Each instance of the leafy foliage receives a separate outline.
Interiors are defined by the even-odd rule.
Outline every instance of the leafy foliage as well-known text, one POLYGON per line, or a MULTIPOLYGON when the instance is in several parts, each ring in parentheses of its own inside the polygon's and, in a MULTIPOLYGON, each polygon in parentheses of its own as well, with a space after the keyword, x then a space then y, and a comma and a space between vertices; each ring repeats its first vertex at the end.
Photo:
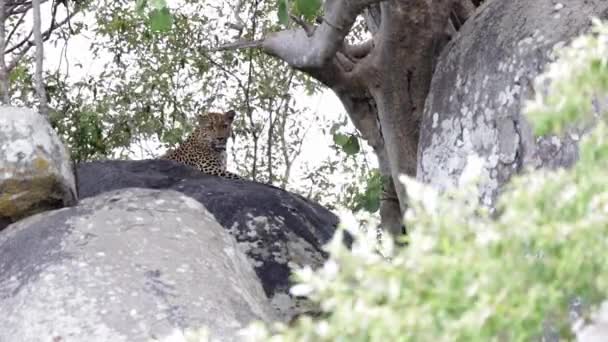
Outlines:
POLYGON ((296 0, 296 12, 301 15, 307 19, 313 19, 318 14, 321 7, 321 0, 296 0))
MULTIPOLYGON (((608 180, 605 171, 608 167, 608 112, 605 108, 599 115, 600 121, 592 132, 580 142, 580 161, 571 170, 539 171, 516 177, 500 199, 497 214, 492 216, 478 202, 477 187, 466 180, 476 179, 482 166, 480 160, 472 158, 461 179, 462 189, 439 194, 433 189, 404 177, 412 202, 406 218, 410 231, 408 248, 394 248, 390 237, 384 237, 382 247, 375 244, 375 236, 363 236, 352 223, 344 225, 357 237, 351 251, 342 245, 341 230, 327 246, 331 256, 323 268, 317 271, 306 268, 296 273, 300 283, 293 288, 294 294, 308 296, 319 303, 324 313, 321 318, 302 317, 291 327, 276 323, 270 330, 259 323, 249 327, 246 333, 256 341, 486 341, 497 340, 520 341, 538 340, 557 335, 566 340, 573 339, 572 318, 584 323, 608 295, 608 264, 605 260, 605 252, 608 247, 608 180)), ((561 82, 568 83, 572 77, 581 82, 579 87, 554 87, 548 97, 563 98, 563 102, 542 101, 531 107, 528 115, 536 122, 545 123, 545 129, 559 129, 571 121, 588 118, 590 107, 581 105, 591 103, 595 95, 607 93, 601 80, 608 76, 608 69, 597 66, 593 46, 608 49, 608 26, 596 23, 594 34, 586 37, 587 48, 579 50, 580 39, 564 50, 561 56, 572 56, 585 63, 563 64, 559 61, 548 69, 550 74, 556 65, 563 66, 561 82), (577 108, 562 103, 580 103, 577 108)))
POLYGON ((353 201, 355 203, 354 210, 358 211, 362 209, 367 211, 371 213, 378 211, 380 204, 380 199, 382 191, 383 178, 378 169, 375 169, 370 172, 366 181, 366 186, 364 192, 355 194, 353 201))
POLYGON ((534 101, 529 104, 530 118, 538 135, 542 135, 550 133, 561 133, 568 123, 572 123, 576 118, 589 122, 598 111, 606 108, 605 97, 600 96, 608 90, 608 28, 595 20, 592 34, 580 37, 574 40, 570 48, 556 51, 557 62, 551 65, 547 72, 536 80, 535 85, 537 95, 534 101), (565 97, 561 94, 580 94, 580 96, 571 96, 565 97), (590 96, 594 97, 593 101, 589 101, 590 96), (594 109, 594 104, 600 107, 594 109))
POLYGON ((311 20, 320 15, 322 2, 319 0, 296 0, 292 1, 286 0, 278 0, 277 5, 277 13, 279 22, 286 27, 289 23, 290 14, 297 16, 300 16, 307 20, 311 20))
POLYGON ((347 208, 355 212, 362 210, 373 212, 377 211, 376 205, 379 201, 380 188, 375 191, 379 175, 378 170, 374 169, 375 165, 368 157, 372 154, 370 146, 359 144, 358 133, 354 133, 354 128, 348 126, 348 120, 346 116, 342 116, 332 124, 328 123, 323 133, 329 135, 334 145, 330 146, 334 153, 321 162, 319 166, 309 172, 305 180, 318 189, 316 193, 309 193, 309 197, 332 210, 342 208, 347 208))
POLYGON ((165 32, 171 29, 173 19, 167 7, 160 9, 155 9, 150 12, 149 19, 149 24, 152 31, 165 32))
POLYGON ((289 25, 288 0, 278 0, 278 5, 277 3, 278 11, 278 19, 281 24, 285 26, 289 25))
MULTIPOLYGON (((276 9, 275 2, 242 2, 238 8, 193 0, 168 1, 164 0, 100 0, 82 8, 82 20, 73 19, 70 25, 55 31, 50 41, 53 47, 63 46, 59 65, 47 70, 45 77, 52 124, 68 144, 75 162, 112 158, 130 159, 155 158, 182 141, 192 129, 193 116, 205 111, 235 109, 238 113, 235 125, 235 134, 229 154, 229 167, 245 177, 261 182, 274 184, 305 196, 334 208, 345 205, 355 208, 354 195, 364 193, 370 169, 365 149, 352 128, 345 129, 348 139, 342 147, 330 148, 332 136, 325 128, 334 123, 326 109, 315 111, 302 105, 302 97, 320 93, 321 85, 277 60, 255 50, 210 53, 206 48, 221 44, 221 40, 254 39, 264 32, 275 30, 278 23, 273 14, 276 9), (324 128, 327 159, 306 162, 304 140, 324 128), (88 51, 81 51, 82 46, 72 46, 72 41, 82 42, 82 37, 90 44, 88 51), (228 24, 242 19, 243 27, 237 34, 228 24)), ((31 69, 32 59, 28 54, 9 75, 13 105, 36 106, 31 69)), ((320 2, 289 1, 289 14, 309 18, 308 11, 320 11, 320 2)), ((56 59, 55 49, 46 49, 48 61, 56 59)), ((10 30, 18 18, 11 17, 7 25, 10 30)), ((30 29, 14 34, 28 35, 30 29)), ((340 127, 347 128, 346 121, 340 127)))
POLYGON ((344 152, 348 155, 353 155, 359 153, 360 149, 358 138, 354 134, 347 135, 339 133, 335 133, 333 137, 335 144, 341 147, 344 152))

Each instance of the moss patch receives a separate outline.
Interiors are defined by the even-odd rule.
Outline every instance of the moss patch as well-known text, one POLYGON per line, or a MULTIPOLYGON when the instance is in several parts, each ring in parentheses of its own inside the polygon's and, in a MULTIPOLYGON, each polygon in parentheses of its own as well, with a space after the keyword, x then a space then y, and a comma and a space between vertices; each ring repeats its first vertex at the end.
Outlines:
POLYGON ((48 170, 49 166, 49 162, 43 158, 38 158, 40 157, 33 159, 33 165, 36 171, 41 172, 49 171, 48 170))
POLYGON ((12 179, 4 181, 0 185, 0 216, 4 217, 8 217, 15 220, 43 211, 57 208, 62 206, 62 197, 58 192, 60 188, 60 184, 56 177, 52 175, 29 179, 12 179))

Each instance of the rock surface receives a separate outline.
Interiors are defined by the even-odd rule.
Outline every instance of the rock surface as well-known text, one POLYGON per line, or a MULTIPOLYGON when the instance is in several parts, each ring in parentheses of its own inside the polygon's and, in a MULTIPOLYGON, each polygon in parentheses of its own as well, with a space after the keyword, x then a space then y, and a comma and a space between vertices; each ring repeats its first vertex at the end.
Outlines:
POLYGON ((68 152, 46 119, 32 109, 0 106, 0 230, 9 223, 41 211, 72 205, 76 202, 75 182, 68 152))
POLYGON ((476 154, 486 162, 484 176, 488 179, 480 186, 485 205, 492 205, 501 186, 515 173, 526 167, 557 167, 571 165, 577 158, 577 133, 561 137, 550 137, 534 139, 530 128, 521 115, 522 105, 534 92, 532 82, 550 60, 553 48, 586 31, 591 25, 590 17, 608 18, 608 0, 563 0, 559 1, 499 0, 490 0, 480 7, 475 15, 465 23, 460 32, 448 45, 440 58, 433 78, 421 128, 419 148, 417 177, 442 189, 456 184, 470 154, 476 154))
POLYGON ((590 318, 586 321, 580 316, 573 326, 573 332, 574 330, 577 342, 603 342, 608 340, 608 301, 604 301, 595 312, 593 312, 590 318))
POLYGON ((0 233, 0 341, 147 341, 169 335, 177 328, 207 326, 212 338, 221 341, 236 340, 236 331, 252 320, 272 321, 274 313, 248 260, 238 247, 233 237, 217 224, 211 214, 198 202, 177 192, 141 189, 125 189, 107 193, 81 201, 77 206, 40 214, 19 221, 0 233))
POLYGON ((235 237, 241 250, 248 256, 263 286, 264 290, 281 319, 288 320, 293 316, 311 309, 307 301, 292 298, 288 293, 291 283, 289 279, 292 266, 301 265, 321 266, 327 256, 321 248, 332 237, 338 222, 337 217, 324 208, 301 197, 268 185, 246 181, 229 180, 203 174, 195 170, 168 160, 147 160, 145 161, 111 161, 86 163, 78 166, 77 171, 80 196, 86 198, 110 190, 132 187, 175 190, 195 199, 204 205, 224 228, 235 237))

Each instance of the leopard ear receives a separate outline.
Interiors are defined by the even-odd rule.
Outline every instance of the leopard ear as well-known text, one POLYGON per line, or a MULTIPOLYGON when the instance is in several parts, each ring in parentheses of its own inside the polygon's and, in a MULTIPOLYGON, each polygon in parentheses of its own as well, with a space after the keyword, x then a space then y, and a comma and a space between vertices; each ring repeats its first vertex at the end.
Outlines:
POLYGON ((227 118, 232 122, 234 119, 236 115, 236 112, 234 110, 230 110, 227 112, 223 114, 227 117, 225 118, 227 118))

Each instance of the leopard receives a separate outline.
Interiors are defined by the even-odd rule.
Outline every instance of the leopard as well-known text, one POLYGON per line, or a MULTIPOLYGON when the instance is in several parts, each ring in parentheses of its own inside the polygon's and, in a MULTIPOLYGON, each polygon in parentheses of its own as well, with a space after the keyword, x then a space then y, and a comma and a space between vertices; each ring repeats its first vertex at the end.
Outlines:
POLYGON ((235 110, 230 110, 224 113, 216 112, 209 112, 197 115, 196 120, 196 126, 194 130, 177 148, 166 153, 161 159, 171 160, 194 168, 206 174, 236 180, 244 180, 241 176, 227 171, 227 162, 226 145, 228 140, 232 135, 232 127, 236 114, 235 110))

